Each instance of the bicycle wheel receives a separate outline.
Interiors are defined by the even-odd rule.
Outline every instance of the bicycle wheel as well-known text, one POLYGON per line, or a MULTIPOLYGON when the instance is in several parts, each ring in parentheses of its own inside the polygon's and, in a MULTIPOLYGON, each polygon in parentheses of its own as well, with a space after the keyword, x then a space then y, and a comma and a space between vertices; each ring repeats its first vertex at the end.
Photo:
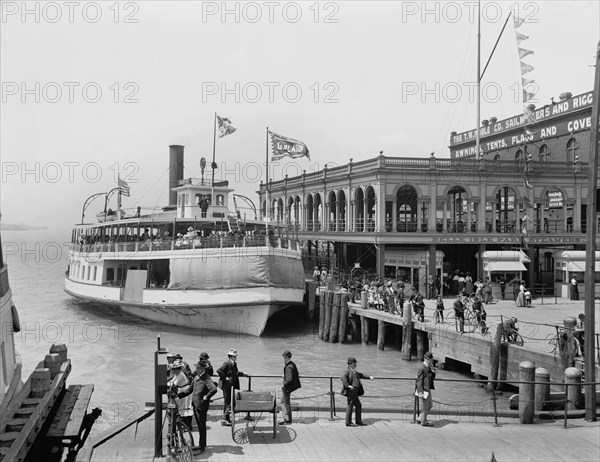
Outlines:
POLYGON ((465 312, 465 329, 467 329, 471 332, 475 331, 478 325, 478 322, 476 317, 474 313, 468 309, 466 309, 465 312))
POLYGON ((351 278, 355 278, 362 279, 364 272, 361 268, 353 268, 350 273, 351 278))
POLYGON ((522 337, 519 333, 515 333, 513 343, 517 345, 518 346, 523 346, 524 342, 523 338, 522 337))
POLYGON ((193 440, 191 432, 187 426, 183 422, 179 421, 177 428, 177 458, 178 462, 192 462, 193 460, 192 445, 193 447, 193 440))

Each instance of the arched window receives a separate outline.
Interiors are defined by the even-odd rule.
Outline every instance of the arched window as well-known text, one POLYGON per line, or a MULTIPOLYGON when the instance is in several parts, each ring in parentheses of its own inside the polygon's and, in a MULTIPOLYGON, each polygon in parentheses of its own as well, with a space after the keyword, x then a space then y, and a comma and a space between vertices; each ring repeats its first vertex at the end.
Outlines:
POLYGON ((547 145, 544 144, 540 147, 539 152, 539 161, 543 162, 547 162, 550 161, 550 151, 547 145))
POLYGON ((567 162, 574 162, 575 159, 578 154, 579 144, 574 137, 572 137, 568 140, 566 148, 567 158, 567 162))
POLYGON ((518 161, 523 161, 524 159, 524 157, 523 150, 519 149, 516 153, 515 156, 515 160, 518 161))
POLYGON ((496 154, 494 157, 494 161, 498 161, 502 159, 501 158, 500 154, 496 154))

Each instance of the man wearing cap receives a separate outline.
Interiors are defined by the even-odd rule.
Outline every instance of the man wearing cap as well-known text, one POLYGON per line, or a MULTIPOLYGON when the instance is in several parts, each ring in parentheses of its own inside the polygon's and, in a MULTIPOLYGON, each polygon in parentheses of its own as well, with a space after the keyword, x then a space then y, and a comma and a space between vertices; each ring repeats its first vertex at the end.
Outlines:
POLYGON ((301 388, 297 366, 295 364, 291 359, 292 354, 289 350, 285 350, 282 355, 284 360, 284 368, 281 405, 283 414, 283 421, 279 422, 280 425, 288 424, 292 424, 291 404, 290 400, 292 392, 300 388, 301 388))
POLYGON ((202 452, 205 450, 207 443, 206 421, 211 397, 216 394, 217 388, 207 372, 207 368, 208 364, 200 358, 196 366, 195 376, 190 386, 180 393, 180 396, 186 396, 192 393, 192 405, 199 432, 199 444, 198 449, 202 452))
POLYGON ((422 426, 429 427, 433 427, 433 425, 427 421, 428 414, 432 407, 432 401, 431 390, 435 389, 434 385, 435 373, 433 369, 434 365, 433 355, 430 351, 425 353, 423 363, 418 366, 415 390, 415 395, 420 398, 421 411, 422 411, 417 422, 422 426))
POLYGON ((229 426, 231 425, 231 418, 230 414, 231 410, 232 391, 240 389, 239 377, 249 376, 238 370, 236 360, 237 362, 238 351, 232 348, 227 352, 228 360, 223 363, 217 370, 217 374, 219 375, 219 388, 223 389, 224 405, 223 419, 221 422, 222 425, 229 426))
POLYGON ((362 407, 359 397, 365 393, 361 382, 361 378, 373 380, 374 376, 368 376, 355 370, 356 369, 357 361, 355 357, 349 357, 347 361, 349 367, 342 373, 341 380, 343 385, 342 394, 345 394, 347 398, 346 416, 345 423, 347 427, 363 426, 362 417, 361 415, 362 407), (355 410, 355 420, 356 424, 352 424, 352 415, 353 407, 355 410))
POLYGON ((214 375, 214 370, 212 365, 210 361, 209 360, 209 356, 207 352, 201 352, 199 356, 199 361, 202 362, 206 363, 206 372, 208 375, 210 377, 214 375))

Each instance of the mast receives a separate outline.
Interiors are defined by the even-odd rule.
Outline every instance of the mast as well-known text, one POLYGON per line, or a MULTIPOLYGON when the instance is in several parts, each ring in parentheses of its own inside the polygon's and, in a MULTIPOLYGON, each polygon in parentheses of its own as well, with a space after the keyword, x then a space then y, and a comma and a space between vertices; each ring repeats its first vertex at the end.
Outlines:
POLYGON ((597 46, 594 87, 593 94, 592 124, 590 140, 590 153, 588 183, 588 199, 586 236, 587 240, 585 274, 585 299, 584 304, 585 324, 584 329, 586 341, 584 348, 584 364, 585 382, 589 384, 585 386, 585 420, 590 421, 596 421, 596 402, 595 377, 595 310, 595 262, 597 226, 596 212, 597 202, 598 148, 598 129, 600 121, 599 115, 600 97, 600 41, 597 46))
POLYGON ((214 185, 215 173, 216 163, 215 159, 216 149, 216 128, 217 114, 215 111, 214 115, 214 119, 213 140, 213 154, 211 168, 212 168, 211 191, 211 204, 210 202, 211 210, 211 216, 213 212, 212 209, 215 203, 214 200, 214 185))
POLYGON ((481 23, 480 0, 478 0, 478 23, 477 46, 477 73, 476 88, 477 92, 476 117, 476 143, 475 147, 476 151, 476 159, 480 159, 480 129, 479 131, 481 116, 481 100, 480 90, 481 76, 480 70, 481 66, 481 23))
POLYGON ((268 235, 269 212, 270 207, 269 206, 269 170, 268 166, 269 162, 269 148, 268 146, 269 142, 268 138, 269 132, 268 127, 266 127, 266 165, 265 192, 266 208, 265 206, 266 214, 266 232, 268 235))

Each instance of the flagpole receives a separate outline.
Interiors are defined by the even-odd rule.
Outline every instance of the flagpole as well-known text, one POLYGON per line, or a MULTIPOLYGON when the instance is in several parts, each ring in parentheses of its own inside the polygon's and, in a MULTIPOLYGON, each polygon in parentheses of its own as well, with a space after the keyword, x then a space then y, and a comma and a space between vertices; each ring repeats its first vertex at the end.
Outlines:
POLYGON ((268 138, 269 134, 269 130, 266 126, 266 175, 265 188, 266 208, 265 206, 266 214, 266 231, 268 235, 269 210, 270 209, 269 204, 269 174, 268 163, 269 165, 269 142, 268 138))
POLYGON ((121 219, 121 204, 122 206, 121 197, 121 188, 119 182, 120 184, 120 170, 118 167, 118 188, 119 186, 118 192, 117 211, 118 218, 121 219))
POLYGON ((476 115, 477 119, 476 128, 476 159, 480 159, 480 129, 479 131, 481 117, 480 119, 481 106, 480 93, 480 89, 481 77, 480 73, 481 63, 480 51, 481 33, 481 23, 480 4, 480 0, 478 0, 478 23, 477 46, 477 81, 476 79, 477 87, 477 106, 476 115))
POLYGON ((211 217, 212 215, 212 208, 214 204, 214 187, 215 171, 216 161, 215 163, 216 149, 216 128, 217 114, 215 111, 214 116, 213 141, 213 154, 211 167, 212 169, 211 192, 211 217))

